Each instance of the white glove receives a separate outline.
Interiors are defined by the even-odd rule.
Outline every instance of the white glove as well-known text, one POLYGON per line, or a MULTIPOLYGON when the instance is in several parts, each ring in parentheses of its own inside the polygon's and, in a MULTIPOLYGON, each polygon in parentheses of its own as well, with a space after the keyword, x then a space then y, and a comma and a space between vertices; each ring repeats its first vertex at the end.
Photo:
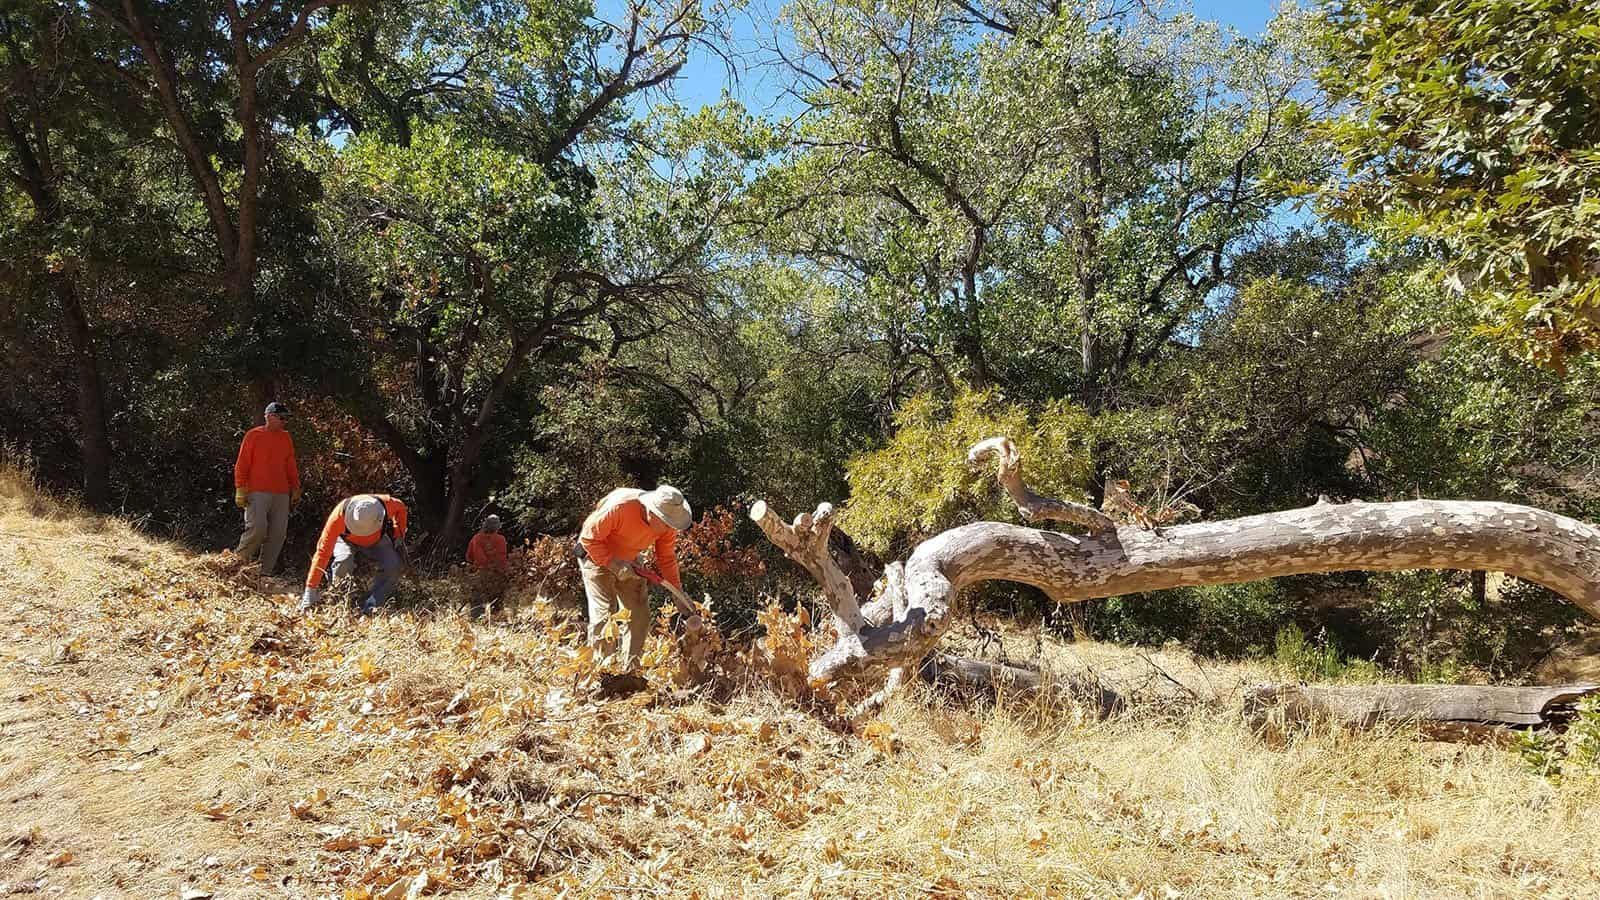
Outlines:
POLYGON ((300 607, 302 611, 310 609, 313 606, 321 602, 322 597, 322 593, 320 589, 310 588, 306 588, 302 596, 300 607))

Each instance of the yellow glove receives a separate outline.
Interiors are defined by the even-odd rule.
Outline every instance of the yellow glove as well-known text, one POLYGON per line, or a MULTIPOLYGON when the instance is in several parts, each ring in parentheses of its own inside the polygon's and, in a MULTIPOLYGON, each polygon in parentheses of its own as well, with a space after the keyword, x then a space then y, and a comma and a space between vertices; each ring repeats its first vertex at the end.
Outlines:
POLYGON ((242 509, 247 508, 247 492, 244 487, 236 488, 234 499, 237 506, 242 509))

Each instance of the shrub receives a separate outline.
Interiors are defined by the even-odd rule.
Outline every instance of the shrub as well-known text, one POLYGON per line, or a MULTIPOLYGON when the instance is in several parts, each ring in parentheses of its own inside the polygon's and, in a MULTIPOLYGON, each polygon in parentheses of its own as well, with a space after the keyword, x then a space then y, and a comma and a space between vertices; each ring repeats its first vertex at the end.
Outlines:
POLYGON ((1380 674, 1377 666, 1370 661, 1346 658, 1324 632, 1316 642, 1310 642, 1298 626, 1291 624, 1279 629, 1274 639, 1273 661, 1287 673, 1299 680, 1312 681, 1375 681, 1380 674))
POLYGON ((860 543, 879 555, 900 556, 922 539, 950 527, 981 519, 1015 520, 1017 515, 1010 501, 998 487, 992 469, 978 470, 966 465, 966 453, 973 444, 993 436, 1010 436, 1021 452, 1026 480, 1036 491, 1049 496, 1082 498, 1090 476, 1090 419, 1082 409, 1065 401, 1053 401, 1035 416, 1018 404, 1004 402, 992 391, 964 390, 947 404, 925 393, 906 402, 895 418, 895 436, 881 449, 857 455, 846 466, 851 495, 840 517, 840 525, 860 543))
POLYGON ((1265 655, 1287 611, 1287 600, 1278 583, 1270 581, 1186 588, 1116 597, 1097 605, 1090 617, 1090 630, 1099 638, 1125 643, 1156 645, 1177 639, 1198 653, 1232 657, 1265 655))
POLYGON ((1545 588, 1508 578, 1481 603, 1474 596, 1469 575, 1460 572, 1404 571, 1373 574, 1368 584, 1374 598, 1365 618, 1396 669, 1419 681, 1455 681, 1472 669, 1494 678, 1514 677, 1523 673, 1547 653, 1563 632, 1582 620, 1582 612, 1545 588))
POLYGON ((1591 696, 1578 703, 1575 716, 1564 733, 1558 734, 1548 731, 1526 731, 1517 736, 1517 746, 1526 767, 1536 774, 1556 780, 1571 774, 1600 772, 1600 697, 1591 696))

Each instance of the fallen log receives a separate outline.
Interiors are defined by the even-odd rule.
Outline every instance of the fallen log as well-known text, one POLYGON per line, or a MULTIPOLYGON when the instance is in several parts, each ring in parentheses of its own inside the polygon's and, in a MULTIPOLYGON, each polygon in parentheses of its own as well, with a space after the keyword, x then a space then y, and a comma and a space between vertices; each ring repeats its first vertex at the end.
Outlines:
POLYGON ((1243 709, 1244 720, 1257 732, 1276 736, 1292 729, 1321 721, 1364 730, 1385 724, 1414 725, 1430 736, 1453 739, 1465 736, 1484 736, 1509 729, 1551 728, 1563 726, 1576 715, 1577 702, 1600 691, 1600 684, 1576 684, 1549 686, 1508 686, 1412 684, 1380 685, 1293 685, 1260 685, 1245 694, 1243 709))
POLYGON ((1172 588, 1249 581, 1294 574, 1434 568, 1504 571, 1552 589, 1600 619, 1600 528, 1532 507, 1504 503, 1418 500, 1389 503, 1318 503, 1306 508, 1165 528, 1109 527, 1101 514, 1079 504, 1050 501, 1028 491, 1021 480, 1019 456, 1008 440, 996 437, 973 447, 971 462, 998 458, 1000 479, 1030 520, 1054 518, 1095 532, 1077 535, 985 521, 950 529, 920 544, 906 561, 888 566, 877 594, 866 603, 826 550, 834 509, 826 503, 786 524, 763 502, 754 504, 749 514, 775 544, 814 575, 834 612, 838 642, 811 662, 810 678, 830 684, 887 683, 878 700, 920 666, 951 624, 953 605, 962 588, 987 580, 1009 580, 1037 587, 1059 603, 1172 588))
POLYGON ((1068 673, 1046 673, 1034 668, 935 653, 929 655, 919 670, 919 675, 925 682, 967 695, 976 694, 992 700, 1013 699, 1080 705, 1095 711, 1098 717, 1105 718, 1125 710, 1126 702, 1121 693, 1092 671, 1068 673))

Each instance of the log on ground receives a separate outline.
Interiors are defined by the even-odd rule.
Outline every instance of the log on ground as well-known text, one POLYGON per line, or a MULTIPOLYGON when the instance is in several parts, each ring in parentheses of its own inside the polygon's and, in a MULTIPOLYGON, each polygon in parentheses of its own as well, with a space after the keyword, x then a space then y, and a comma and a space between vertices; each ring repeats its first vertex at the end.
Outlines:
POLYGON ((1357 729, 1368 729, 1384 724, 1414 724, 1431 736, 1447 738, 1484 735, 1509 729, 1562 727, 1574 717, 1578 701, 1600 691, 1600 683, 1547 686, 1423 685, 1295 685, 1260 685, 1246 695, 1243 708, 1244 719, 1258 732, 1276 733, 1322 720, 1357 729))

